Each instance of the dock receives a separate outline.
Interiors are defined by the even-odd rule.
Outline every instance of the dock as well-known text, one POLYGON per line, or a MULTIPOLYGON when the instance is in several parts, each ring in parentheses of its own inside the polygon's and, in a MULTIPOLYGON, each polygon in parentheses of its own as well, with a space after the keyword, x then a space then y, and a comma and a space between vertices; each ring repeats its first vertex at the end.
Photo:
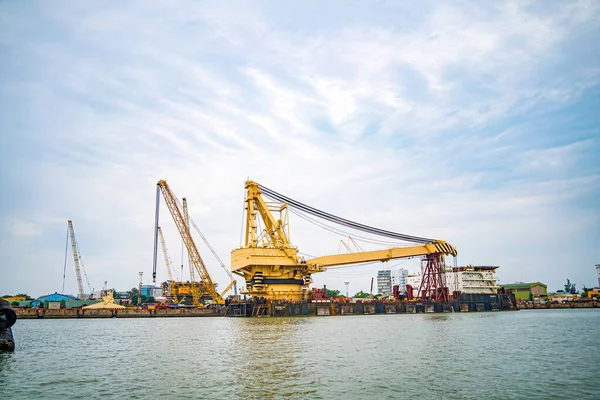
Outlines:
POLYGON ((354 315, 399 314, 437 313, 464 312, 509 311, 517 309, 513 293, 505 293, 494 295, 462 295, 457 301, 447 302, 418 302, 396 301, 380 301, 368 300, 352 302, 334 301, 327 300, 323 301, 302 302, 268 301, 243 301, 227 302, 225 306, 226 310, 225 315, 229 317, 266 317, 323 316, 354 315))

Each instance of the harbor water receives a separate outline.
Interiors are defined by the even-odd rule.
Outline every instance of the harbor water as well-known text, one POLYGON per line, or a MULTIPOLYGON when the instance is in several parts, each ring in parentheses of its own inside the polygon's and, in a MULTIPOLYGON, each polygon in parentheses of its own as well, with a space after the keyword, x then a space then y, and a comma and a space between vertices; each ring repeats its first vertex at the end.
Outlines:
POLYGON ((397 399, 401 398, 494 399, 568 398, 598 399, 600 390, 600 308, 504 312, 277 318, 187 318, 20 320, 13 328, 16 344, 16 352, 0 354, 0 399, 173 399, 178 398, 201 399, 397 399))

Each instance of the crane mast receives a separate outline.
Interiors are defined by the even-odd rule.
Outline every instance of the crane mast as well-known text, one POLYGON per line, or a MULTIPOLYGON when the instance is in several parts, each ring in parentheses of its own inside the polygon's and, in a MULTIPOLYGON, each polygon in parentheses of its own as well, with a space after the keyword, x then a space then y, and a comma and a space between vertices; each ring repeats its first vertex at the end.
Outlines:
POLYGON ((75 269, 78 286, 79 294, 80 299, 85 299, 85 296, 83 292, 83 287, 81 274, 80 263, 80 258, 78 253, 74 230, 73 225, 71 220, 68 220, 68 225, 71 242, 74 260, 75 269))
POLYGON ((160 180, 157 185, 157 200, 161 192, 183 240, 186 246, 191 263, 189 268, 195 268, 199 278, 198 286, 201 292, 209 294, 213 300, 218 304, 224 304, 224 301, 217 291, 216 286, 209 275, 203 260, 192 237, 184 214, 179 206, 176 198, 165 180, 160 180))
MULTIPOLYGON (((183 211, 185 223, 187 229, 189 232, 189 215, 188 211, 187 198, 183 197, 182 199, 183 207, 183 211)), ((195 282, 195 278, 194 269, 192 266, 190 253, 188 251, 188 262, 190 277, 190 281, 191 283, 195 282)))

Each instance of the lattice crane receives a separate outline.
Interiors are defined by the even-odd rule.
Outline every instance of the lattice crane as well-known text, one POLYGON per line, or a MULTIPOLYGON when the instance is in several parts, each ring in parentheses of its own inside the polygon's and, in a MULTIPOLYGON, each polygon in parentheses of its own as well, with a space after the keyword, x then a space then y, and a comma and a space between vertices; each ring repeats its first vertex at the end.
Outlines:
MULTIPOLYGON (((160 180, 157 184, 156 215, 156 227, 158 227, 158 209, 160 194, 162 191, 163 197, 184 242, 190 258, 190 268, 194 268, 197 273, 200 280, 197 282, 200 293, 208 293, 217 304, 224 304, 224 300, 221 295, 217 292, 216 285, 213 281, 208 272, 204 262, 192 237, 184 214, 175 196, 165 180, 160 180)), ((156 261, 154 264, 153 279, 156 280, 156 261)), ((155 234, 155 251, 156 249, 157 234, 155 234)))

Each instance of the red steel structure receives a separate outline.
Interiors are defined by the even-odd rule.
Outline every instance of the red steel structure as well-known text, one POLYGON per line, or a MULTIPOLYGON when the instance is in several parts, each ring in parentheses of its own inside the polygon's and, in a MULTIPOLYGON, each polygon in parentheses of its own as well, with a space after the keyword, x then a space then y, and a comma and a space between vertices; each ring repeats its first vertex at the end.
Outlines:
POLYGON ((443 262, 442 257, 438 252, 424 256, 422 260, 424 267, 422 267, 422 279, 419 291, 420 299, 426 301, 430 301, 449 302, 449 293, 445 283, 444 275, 442 269, 443 262))

